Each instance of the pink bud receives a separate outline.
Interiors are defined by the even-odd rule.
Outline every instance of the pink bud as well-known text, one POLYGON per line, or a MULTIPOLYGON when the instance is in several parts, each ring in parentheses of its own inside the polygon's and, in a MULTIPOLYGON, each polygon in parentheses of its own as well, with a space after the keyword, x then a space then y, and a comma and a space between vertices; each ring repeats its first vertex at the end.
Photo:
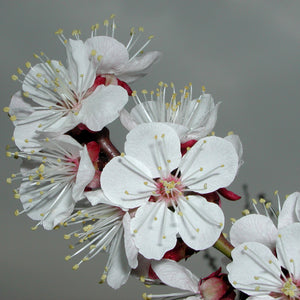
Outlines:
POLYGON ((205 278, 200 280, 199 285, 199 291, 202 297, 206 300, 234 300, 235 298, 235 293, 233 288, 230 284, 228 280, 227 275, 223 273, 221 273, 221 269, 220 267, 217 271, 212 273, 212 274, 205 278))

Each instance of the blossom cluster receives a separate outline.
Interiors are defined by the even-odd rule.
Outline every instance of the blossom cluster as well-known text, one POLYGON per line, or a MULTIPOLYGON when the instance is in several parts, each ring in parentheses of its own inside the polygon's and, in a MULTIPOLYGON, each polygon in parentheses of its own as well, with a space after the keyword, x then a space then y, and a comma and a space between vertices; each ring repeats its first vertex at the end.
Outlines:
POLYGON ((74 30, 71 38, 66 38, 61 28, 55 33, 66 49, 66 63, 50 58, 44 53, 34 54, 37 64, 25 63, 26 71, 18 68, 12 79, 21 83, 21 90, 14 94, 8 107, 3 108, 14 125, 13 139, 16 146, 7 149, 6 156, 23 159, 19 173, 9 176, 7 183, 20 182, 19 188, 14 189, 14 197, 20 199, 23 209, 14 211, 16 215, 26 214, 36 222, 32 229, 40 227, 50 230, 63 226, 72 227, 72 231, 64 235, 65 240, 76 241, 70 245, 72 252, 64 258, 76 261, 72 269, 77 270, 81 263, 98 258, 99 253, 106 252, 108 257, 105 269, 100 280, 117 289, 126 283, 130 275, 137 276, 148 285, 163 284, 185 290, 178 293, 159 295, 143 294, 144 299, 234 299, 236 289, 248 294, 251 299, 300 299, 300 249, 298 240, 300 229, 300 194, 296 192, 287 198, 278 216, 273 208, 262 200, 266 215, 260 214, 257 201, 252 200, 256 214, 249 214, 233 223, 228 241, 223 234, 225 217, 221 207, 221 199, 238 200, 239 196, 226 188, 233 182, 243 162, 242 158, 243 150, 240 138, 232 133, 225 137, 217 137, 213 131, 216 122, 219 105, 203 87, 199 97, 194 97, 191 83, 177 92, 173 83, 160 82, 153 91, 133 91, 130 85, 138 79, 148 74, 152 66, 162 57, 159 51, 143 52, 154 36, 144 38, 144 28, 130 29, 130 38, 126 46, 115 38, 116 25, 113 15, 110 21, 104 21, 104 35, 98 35, 99 24, 92 25, 89 39, 82 40, 80 30, 74 30), (198 252, 214 246, 234 261, 227 265, 228 275, 217 270, 201 280, 178 262, 198 252), (119 152, 110 140, 106 126, 118 118, 128 131, 123 152, 119 152), (136 103, 130 112, 124 108, 130 98, 136 103))

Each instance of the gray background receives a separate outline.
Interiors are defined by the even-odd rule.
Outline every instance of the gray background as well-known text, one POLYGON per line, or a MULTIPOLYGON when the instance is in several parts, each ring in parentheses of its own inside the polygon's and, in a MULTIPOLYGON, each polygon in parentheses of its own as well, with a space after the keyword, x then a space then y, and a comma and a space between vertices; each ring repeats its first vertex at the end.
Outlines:
MULTIPOLYGON (((117 15, 117 39, 127 43, 130 26, 145 26, 145 36, 154 34, 155 38, 147 50, 161 50, 164 54, 163 59, 153 68, 153 72, 133 85, 134 90, 153 89, 159 81, 174 82, 178 89, 192 81, 196 97, 204 84, 217 102, 222 101, 215 130, 217 135, 224 136, 231 130, 240 135, 244 148, 244 164, 231 189, 243 195, 243 183, 248 185, 250 197, 256 197, 258 193, 265 192, 270 198, 277 188, 282 197, 299 189, 299 157, 300 62, 299 58, 300 24, 300 1, 209 1, 156 0, 148 1, 129 0, 89 1, 69 0, 65 1, 1 0, 0 8, 1 64, 1 106, 8 106, 12 94, 20 88, 19 84, 11 81, 10 76, 29 59, 33 63, 32 52, 43 51, 50 57, 64 61, 65 55, 64 48, 53 34, 60 27, 68 33, 75 28, 81 28, 82 38, 88 38, 91 24, 101 23, 113 13, 117 15)), ((1 140, 2 144, 1 165, 1 193, 0 228, 1 232, 0 257, 0 299, 141 299, 141 295, 146 289, 133 278, 123 289, 115 291, 104 285, 100 286, 96 283, 102 273, 106 259, 105 254, 84 265, 76 272, 71 269, 72 263, 64 262, 64 256, 70 253, 62 231, 46 232, 41 229, 34 232, 30 230, 34 223, 26 216, 15 217, 13 212, 22 206, 12 196, 12 187, 5 184, 6 177, 18 170, 18 162, 5 158, 5 145, 10 143, 13 128, 6 115, 1 113, 1 140)), ((229 217, 240 217, 244 203, 227 203, 223 202, 229 225, 229 217)), ((199 255, 189 261, 195 274, 205 276, 209 271, 199 255)), ((121 149, 126 131, 117 123, 111 126, 112 139, 121 149)), ((211 254, 217 253, 212 249, 211 254)))

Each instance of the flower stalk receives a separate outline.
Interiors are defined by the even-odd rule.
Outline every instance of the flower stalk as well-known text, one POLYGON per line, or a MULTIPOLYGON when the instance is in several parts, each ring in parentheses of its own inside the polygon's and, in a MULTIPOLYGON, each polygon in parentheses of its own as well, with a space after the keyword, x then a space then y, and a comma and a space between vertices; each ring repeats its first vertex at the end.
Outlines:
POLYGON ((231 252, 234 248, 232 244, 225 238, 223 233, 222 232, 219 238, 213 246, 215 248, 225 255, 226 256, 232 260, 231 253, 231 252))

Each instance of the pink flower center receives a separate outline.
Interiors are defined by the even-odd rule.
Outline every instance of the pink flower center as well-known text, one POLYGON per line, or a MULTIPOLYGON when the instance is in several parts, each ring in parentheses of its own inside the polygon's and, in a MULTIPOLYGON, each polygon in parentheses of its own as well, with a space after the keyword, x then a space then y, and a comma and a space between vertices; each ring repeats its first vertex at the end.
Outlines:
POLYGON ((182 195, 184 187, 181 182, 179 178, 174 176, 170 174, 168 177, 158 179, 156 183, 156 188, 155 195, 158 199, 156 200, 161 200, 166 201, 169 205, 172 202, 176 204, 177 204, 178 197, 182 195))
POLYGON ((281 292, 271 292, 270 295, 271 296, 285 300, 288 300, 299 299, 300 295, 300 282, 296 280, 293 280, 292 276, 285 281, 283 283, 281 290, 281 292))

